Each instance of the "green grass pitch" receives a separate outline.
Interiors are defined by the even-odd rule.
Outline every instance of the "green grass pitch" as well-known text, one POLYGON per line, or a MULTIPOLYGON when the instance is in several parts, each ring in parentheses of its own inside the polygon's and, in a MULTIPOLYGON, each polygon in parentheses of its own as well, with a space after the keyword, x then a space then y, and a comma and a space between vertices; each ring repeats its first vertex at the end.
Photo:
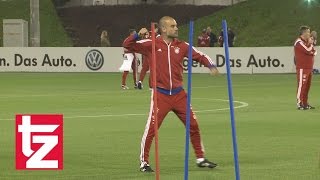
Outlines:
MULTIPOLYGON (((132 77, 128 76, 130 90, 120 90, 121 75, 117 73, 0 73, 0 120, 0 179, 25 180, 49 179, 84 180, 90 179, 113 180, 144 180, 155 179, 153 174, 146 174, 139 172, 139 160, 140 140, 143 133, 149 108, 150 92, 147 88, 141 91, 132 89, 132 77), (15 171, 15 141, 14 118, 16 113, 64 113, 64 171, 15 171)), ((320 180, 319 156, 320 148, 320 128, 320 76, 314 76, 310 94, 310 103, 315 106, 316 110, 298 111, 295 104, 296 82, 294 73, 277 75, 233 75, 234 97, 236 107, 243 106, 235 110, 241 179, 248 180, 320 180)), ((233 157, 229 111, 223 109, 228 108, 226 78, 225 74, 215 77, 206 74, 193 74, 192 102, 193 108, 197 113, 207 158, 220 164, 215 170, 196 168, 193 148, 190 149, 190 165, 189 180, 229 180, 234 179, 233 157)), ((185 130, 182 124, 175 115, 171 113, 166 118, 159 132, 161 179, 166 180, 172 180, 183 179, 184 159, 185 130)), ((151 165, 155 169, 154 156, 154 148, 151 150, 151 165)))

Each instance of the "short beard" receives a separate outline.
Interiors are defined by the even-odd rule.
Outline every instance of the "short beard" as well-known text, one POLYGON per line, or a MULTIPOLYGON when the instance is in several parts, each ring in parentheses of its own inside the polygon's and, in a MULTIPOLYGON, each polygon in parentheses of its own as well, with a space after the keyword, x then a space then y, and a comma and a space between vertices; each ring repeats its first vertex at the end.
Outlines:
POLYGON ((178 38, 178 35, 168 35, 169 38, 178 38))

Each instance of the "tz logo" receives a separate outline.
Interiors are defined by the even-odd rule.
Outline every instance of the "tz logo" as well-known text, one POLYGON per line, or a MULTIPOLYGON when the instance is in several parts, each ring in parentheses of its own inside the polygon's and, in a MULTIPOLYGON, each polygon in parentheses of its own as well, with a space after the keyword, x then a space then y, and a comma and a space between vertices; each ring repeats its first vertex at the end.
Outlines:
POLYGON ((94 50, 89 51, 86 56, 85 61, 88 68, 95 71, 100 69, 100 67, 101 69, 104 63, 104 58, 101 52, 97 50, 94 49, 94 50))
POLYGON ((63 115, 16 115, 16 169, 22 170, 25 169, 63 169, 63 115))

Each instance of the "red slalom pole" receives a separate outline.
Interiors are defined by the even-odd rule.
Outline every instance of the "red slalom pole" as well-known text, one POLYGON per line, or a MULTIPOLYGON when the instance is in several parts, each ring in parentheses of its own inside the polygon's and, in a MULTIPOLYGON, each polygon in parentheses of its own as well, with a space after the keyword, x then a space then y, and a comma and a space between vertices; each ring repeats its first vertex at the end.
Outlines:
POLYGON ((152 54, 151 67, 150 71, 152 72, 152 86, 153 90, 154 114, 154 123, 155 141, 155 152, 156 170, 156 180, 160 180, 160 172, 159 153, 158 132, 158 109, 157 102, 156 75, 156 67, 155 42, 155 23, 151 23, 151 29, 152 47, 152 54))

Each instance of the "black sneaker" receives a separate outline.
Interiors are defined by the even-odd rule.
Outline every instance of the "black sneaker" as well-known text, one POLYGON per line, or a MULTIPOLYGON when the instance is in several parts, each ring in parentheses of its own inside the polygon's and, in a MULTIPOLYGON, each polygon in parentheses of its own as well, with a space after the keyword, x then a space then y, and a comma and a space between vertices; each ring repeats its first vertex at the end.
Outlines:
POLYGON ((143 87, 142 82, 140 80, 137 84, 138 89, 142 89, 143 87))
POLYGON ((314 109, 316 108, 308 104, 305 108, 308 109, 314 109))
POLYGON ((297 109, 300 110, 306 110, 309 109, 305 106, 298 106, 297 109))
POLYGON ((201 162, 197 163, 197 166, 201 168, 207 167, 210 168, 214 168, 219 165, 213 162, 208 161, 210 160, 205 159, 201 162))
POLYGON ((155 171, 152 169, 148 163, 142 163, 140 167, 140 171, 143 172, 150 172, 150 173, 155 171))

